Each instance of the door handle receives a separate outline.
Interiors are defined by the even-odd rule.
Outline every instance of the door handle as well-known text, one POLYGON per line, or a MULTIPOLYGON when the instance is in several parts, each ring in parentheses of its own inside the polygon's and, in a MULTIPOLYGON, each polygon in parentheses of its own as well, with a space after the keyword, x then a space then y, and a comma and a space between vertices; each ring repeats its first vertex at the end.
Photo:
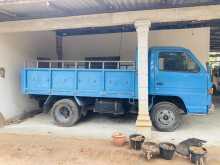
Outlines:
POLYGON ((157 82, 156 84, 160 86, 165 85, 161 82, 157 82))

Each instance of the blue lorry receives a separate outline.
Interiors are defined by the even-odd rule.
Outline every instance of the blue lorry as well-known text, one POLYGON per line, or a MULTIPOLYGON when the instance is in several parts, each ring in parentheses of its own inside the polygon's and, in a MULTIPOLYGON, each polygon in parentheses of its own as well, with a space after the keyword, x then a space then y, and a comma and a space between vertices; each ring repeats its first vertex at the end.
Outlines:
MULTIPOLYGON (((76 123, 90 111, 101 113, 108 113, 116 115, 122 115, 128 112, 138 112, 138 94, 136 61, 47 61, 37 60, 39 61, 26 62, 25 67, 22 72, 21 79, 23 93, 38 99, 45 109, 51 112, 55 123, 62 126, 72 126, 76 123)), ((181 117, 185 114, 208 114, 211 105, 212 85, 209 73, 206 69, 193 54, 190 50, 179 47, 153 47, 149 49, 149 80, 149 111, 153 125, 160 131, 173 131, 179 127, 181 123, 181 117)))

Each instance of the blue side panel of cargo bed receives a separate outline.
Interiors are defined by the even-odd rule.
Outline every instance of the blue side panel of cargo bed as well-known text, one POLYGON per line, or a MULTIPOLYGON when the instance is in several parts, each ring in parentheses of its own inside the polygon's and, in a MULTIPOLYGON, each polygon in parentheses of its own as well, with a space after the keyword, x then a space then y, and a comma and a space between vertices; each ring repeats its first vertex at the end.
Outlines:
POLYGON ((26 74, 25 74, 27 79, 26 80, 25 86, 26 88, 31 93, 43 94, 47 94, 49 93, 50 83, 50 72, 47 70, 40 70, 36 71, 31 69, 32 70, 26 70, 26 74))
POLYGON ((33 68, 28 69, 24 69, 21 76, 22 80, 22 89, 25 94, 44 95, 50 95, 73 96, 78 96, 99 97, 122 98, 137 98, 136 81, 137 81, 136 72, 135 70, 130 70, 108 69, 51 69, 33 68))

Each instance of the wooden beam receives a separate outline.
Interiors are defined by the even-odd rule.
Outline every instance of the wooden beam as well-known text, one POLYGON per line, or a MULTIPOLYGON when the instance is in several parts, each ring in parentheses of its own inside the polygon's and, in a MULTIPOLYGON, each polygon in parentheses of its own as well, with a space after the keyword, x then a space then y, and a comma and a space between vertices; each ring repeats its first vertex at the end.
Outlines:
POLYGON ((216 19, 220 19, 220 5, 212 5, 208 6, 204 6, 190 7, 178 8, 162 9, 150 10, 134 11, 111 13, 107 13, 90 15, 86 15, 65 17, 55 18, 42 19, 26 20, 18 21, 0 22, 0 33, 22 32, 33 31, 42 31, 64 29, 71 29, 91 27, 98 27, 113 26, 131 24, 138 20, 148 20, 154 23, 172 22, 185 21, 203 21, 216 19))

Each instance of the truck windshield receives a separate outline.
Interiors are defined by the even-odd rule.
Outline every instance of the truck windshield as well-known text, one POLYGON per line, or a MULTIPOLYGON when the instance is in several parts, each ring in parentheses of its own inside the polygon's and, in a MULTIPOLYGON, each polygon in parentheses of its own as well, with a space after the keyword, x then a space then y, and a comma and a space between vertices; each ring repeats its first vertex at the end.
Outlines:
POLYGON ((197 63, 196 63, 184 52, 160 52, 159 55, 159 68, 161 71, 165 71, 182 72, 191 72, 195 73, 200 71, 200 69, 197 63))

